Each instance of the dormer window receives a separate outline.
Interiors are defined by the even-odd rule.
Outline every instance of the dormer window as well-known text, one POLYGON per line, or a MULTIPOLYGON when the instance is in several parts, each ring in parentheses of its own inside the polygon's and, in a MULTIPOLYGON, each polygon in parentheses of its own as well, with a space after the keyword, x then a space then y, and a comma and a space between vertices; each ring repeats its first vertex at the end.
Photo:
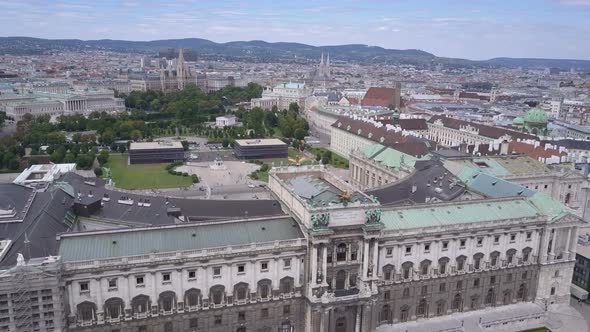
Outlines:
POLYGON ((360 129, 359 130, 358 128, 357 133, 359 136, 362 132, 362 130, 360 129))
POLYGON ((368 136, 368 138, 372 138, 373 134, 371 133, 369 133, 368 136))
POLYGON ((383 143, 385 139, 383 138, 385 137, 380 137, 379 141, 381 142, 379 143, 383 143))
POLYGON ((339 128, 343 125, 342 124, 341 122, 338 122, 338 126, 339 128))
POLYGON ((351 127, 349 124, 346 129, 348 130, 346 131, 350 131, 351 127))

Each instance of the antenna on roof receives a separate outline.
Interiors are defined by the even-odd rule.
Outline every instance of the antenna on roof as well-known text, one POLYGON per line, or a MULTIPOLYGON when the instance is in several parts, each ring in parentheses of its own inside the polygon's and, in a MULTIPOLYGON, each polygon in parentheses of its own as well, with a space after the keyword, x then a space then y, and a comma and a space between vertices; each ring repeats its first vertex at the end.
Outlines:
POLYGON ((25 246, 25 252, 26 258, 25 256, 25 261, 28 261, 30 258, 31 257, 30 252, 30 241, 29 241, 27 233, 25 232, 24 236, 25 236, 24 242, 23 242, 25 246))

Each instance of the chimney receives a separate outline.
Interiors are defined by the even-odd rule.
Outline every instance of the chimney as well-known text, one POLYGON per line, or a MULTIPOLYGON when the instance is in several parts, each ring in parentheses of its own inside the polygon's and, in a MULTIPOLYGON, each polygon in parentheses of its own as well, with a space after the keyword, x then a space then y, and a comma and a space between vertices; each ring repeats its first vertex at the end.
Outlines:
POLYGON ((505 139, 500 145, 500 154, 503 155, 508 155, 509 153, 509 144, 505 139))

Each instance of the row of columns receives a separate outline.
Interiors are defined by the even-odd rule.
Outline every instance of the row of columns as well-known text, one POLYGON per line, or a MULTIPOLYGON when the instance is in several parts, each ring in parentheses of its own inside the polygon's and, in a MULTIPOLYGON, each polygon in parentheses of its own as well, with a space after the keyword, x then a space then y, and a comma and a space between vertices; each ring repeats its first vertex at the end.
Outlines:
MULTIPOLYGON (((541 244, 541 251, 540 255, 541 263, 550 263, 554 262, 555 258, 559 253, 555 251, 558 244, 558 240, 557 233, 563 230, 565 228, 546 228, 542 236, 541 244)), ((563 258, 572 259, 576 256, 575 255, 577 242, 577 227, 568 227, 567 232, 563 254, 568 256, 563 258)))
MULTIPOLYGON (((372 325, 375 313, 371 310, 371 304, 366 304, 360 303, 356 305, 354 314, 345 314, 346 320, 346 330, 348 331, 348 326, 354 326, 354 332, 359 332, 372 331, 372 325), (349 320, 354 319, 354 324, 349 320)), ((335 313, 335 308, 331 307, 327 307, 325 308, 320 308, 316 313, 319 324, 311 326, 311 331, 331 332, 338 331, 336 326, 337 316, 335 313)))
POLYGON ((65 102, 65 111, 71 111, 84 110, 87 108, 86 105, 86 100, 70 100, 65 102))

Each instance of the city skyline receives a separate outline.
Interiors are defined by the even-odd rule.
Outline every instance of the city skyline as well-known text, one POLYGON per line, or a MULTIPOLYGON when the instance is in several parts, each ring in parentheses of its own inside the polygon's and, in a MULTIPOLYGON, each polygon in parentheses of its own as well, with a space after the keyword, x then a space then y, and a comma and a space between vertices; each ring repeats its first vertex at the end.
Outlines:
POLYGON ((6 14, 0 25, 4 36, 25 36, 54 39, 100 39, 145 40, 188 38, 203 38, 218 42, 245 40, 263 40, 271 42, 298 42, 317 46, 347 44, 364 44, 396 49, 419 49, 444 57, 454 57, 478 60, 500 57, 560 58, 567 59, 590 59, 590 45, 579 42, 579 37, 590 34, 590 28, 584 24, 584 18, 590 14, 590 0, 572 0, 522 1, 515 3, 487 1, 457 1, 450 3, 397 1, 393 2, 374 1, 362 2, 358 0, 287 3, 276 4, 265 0, 252 1, 245 4, 238 1, 226 1, 215 3, 188 0, 164 4, 160 1, 107 1, 91 5, 81 1, 55 1, 51 7, 44 2, 33 0, 20 2, 0 1, 0 9, 6 14))

